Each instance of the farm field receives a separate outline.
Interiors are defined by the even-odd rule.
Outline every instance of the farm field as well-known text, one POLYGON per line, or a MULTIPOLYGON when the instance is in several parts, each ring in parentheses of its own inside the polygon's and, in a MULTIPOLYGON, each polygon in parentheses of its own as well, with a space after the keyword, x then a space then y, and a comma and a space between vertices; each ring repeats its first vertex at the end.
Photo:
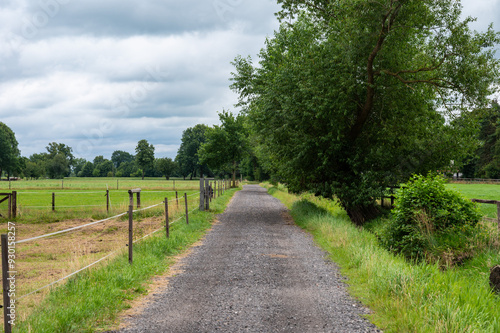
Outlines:
MULTIPOLYGON (((463 184, 451 183, 446 185, 449 188, 459 192, 467 198, 471 199, 475 199, 500 200, 500 185, 494 184, 463 184)), ((481 211, 484 215, 490 218, 497 218, 497 209, 496 205, 488 204, 478 204, 481 211)))
POLYGON ((199 188, 199 180, 188 180, 170 178, 172 179, 168 180, 164 178, 147 178, 143 180, 140 178, 131 178, 125 177, 115 178, 103 177, 93 178, 71 177, 72 178, 58 179, 21 180, 15 181, 0 181, 0 191, 5 190, 41 190, 58 189, 67 190, 71 189, 92 190, 104 190, 108 189, 123 190, 128 190, 133 188, 137 188, 152 190, 180 190, 195 189, 199 188))
MULTIPOLYGON (((188 197, 188 211, 196 210, 199 205, 199 180, 187 181, 175 180, 155 179, 129 179, 69 178, 61 180, 17 181, 11 183, 11 190, 17 191, 17 217, 14 221, 16 228, 16 240, 19 241, 68 229, 91 223, 127 212, 129 203, 128 189, 141 188, 141 208, 147 209, 134 214, 134 241, 159 230, 165 231, 165 210, 164 199, 168 198, 170 222, 185 216, 185 206, 184 193, 188 197), (110 208, 107 212, 106 191, 109 187, 110 208), (54 192, 55 198, 55 211, 52 210, 52 196, 54 192), (109 185, 114 183, 114 188, 109 185)), ((26 295, 113 253, 119 254, 127 249, 128 237, 128 216, 126 215, 66 233, 16 245, 17 297, 26 295)), ((20 319, 24 319, 48 293, 51 288, 47 288, 21 299, 19 306, 20 319)), ((0 234, 7 233, 7 201, 0 204, 0 234)), ((0 192, 8 192, 9 182, 2 181, 0 192)), ((134 210, 137 204, 136 198, 134 194, 134 210)))

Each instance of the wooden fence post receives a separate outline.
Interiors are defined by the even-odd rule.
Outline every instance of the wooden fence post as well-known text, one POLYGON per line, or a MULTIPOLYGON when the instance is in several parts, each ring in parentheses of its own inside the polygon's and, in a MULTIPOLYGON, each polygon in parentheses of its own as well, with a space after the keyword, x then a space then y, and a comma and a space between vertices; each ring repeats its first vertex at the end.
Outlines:
POLYGON ((140 193, 141 195, 140 191, 136 193, 137 199, 137 208, 138 210, 141 206, 141 202, 140 193))
POLYGON ((176 204, 178 208, 179 205, 178 192, 176 190, 175 194, 176 192, 176 204))
POLYGON ((17 216, 17 191, 13 191, 12 194, 12 218, 14 218, 14 220, 17 216))
POLYGON ((129 263, 132 264, 133 262, 133 205, 129 205, 129 241, 128 245, 129 249, 129 263))
POLYGON ((106 199, 107 213, 109 214, 110 199, 109 194, 109 190, 106 190, 106 199))
POLYGON ((205 179, 205 208, 207 211, 209 210, 210 196, 209 180, 207 179, 205 179))
POLYGON ((200 202, 199 209, 200 211, 204 211, 204 196, 205 192, 204 185, 204 179, 202 178, 200 178, 200 202))
POLYGON ((166 225, 166 236, 168 240, 170 234, 169 227, 169 219, 168 202, 168 198, 165 198, 165 207, 166 225))
POLYGON ((53 191, 52 196, 52 211, 55 211, 55 194, 53 191))
POLYGON ((185 205, 186 219, 186 223, 189 224, 188 210, 188 206, 187 195, 185 192, 184 196, 185 200, 185 205))
POLYGON ((10 309, 10 289, 9 285, 10 283, 9 279, 8 254, 8 234, 2 234, 1 237, 2 264, 2 277, 3 295, 4 329, 5 333, 11 333, 12 329, 8 314, 10 309))

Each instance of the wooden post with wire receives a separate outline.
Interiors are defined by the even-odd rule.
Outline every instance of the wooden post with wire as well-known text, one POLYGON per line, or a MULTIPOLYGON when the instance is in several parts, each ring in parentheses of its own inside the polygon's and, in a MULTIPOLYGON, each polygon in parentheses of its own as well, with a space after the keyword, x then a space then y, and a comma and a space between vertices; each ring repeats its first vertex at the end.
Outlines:
POLYGON ((188 208, 188 206, 187 193, 184 194, 185 204, 186 220, 186 224, 189 224, 188 208))
POLYGON ((107 212, 109 215, 110 201, 109 190, 106 190, 106 202, 107 212))
POLYGON ((53 191, 52 196, 52 211, 55 211, 55 194, 53 191))
POLYGON ((166 235, 167 239, 168 239, 170 235, 169 224, 169 217, 168 202, 168 198, 165 198, 165 207, 166 225, 166 235))

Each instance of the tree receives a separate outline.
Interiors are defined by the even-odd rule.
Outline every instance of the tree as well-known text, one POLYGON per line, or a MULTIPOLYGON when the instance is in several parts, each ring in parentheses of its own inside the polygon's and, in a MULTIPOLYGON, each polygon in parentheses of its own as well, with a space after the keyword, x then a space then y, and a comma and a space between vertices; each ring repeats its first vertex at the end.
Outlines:
POLYGON ((213 169, 230 168, 232 175, 233 187, 236 187, 236 173, 238 164, 245 155, 247 148, 247 134, 244 125, 244 115, 235 116, 228 111, 223 111, 218 115, 221 122, 220 126, 216 125, 206 130, 206 142, 202 144, 198 152, 201 162, 206 164, 213 169))
POLYGON ((50 178, 64 178, 65 176, 69 176, 71 171, 70 167, 73 166, 74 157, 72 153, 72 148, 62 143, 51 142, 46 148, 48 153, 46 156, 47 160, 46 162, 47 172, 50 178))
POLYGON ((118 169, 122 163, 127 162, 133 162, 135 158, 133 155, 127 152, 119 150, 115 151, 114 151, 111 157, 111 161, 112 161, 116 169, 118 169))
POLYGON ((325 197, 336 197, 354 223, 360 225, 379 214, 374 201, 386 186, 406 180, 413 173, 449 166, 451 160, 460 160, 471 148, 472 129, 461 122, 453 122, 471 110, 484 107, 499 80, 498 61, 493 55, 493 48, 500 38, 491 28, 485 33, 471 32, 468 26, 472 18, 462 20, 460 2, 451 0, 392 0, 366 1, 352 0, 338 1, 278 0, 284 6, 279 15, 281 19, 296 17, 284 24, 260 53, 260 66, 254 67, 250 58, 236 57, 232 88, 240 94, 240 101, 270 162, 270 169, 294 191, 310 190, 325 197))
POLYGON ((168 158, 162 158, 156 159, 155 163, 155 167, 159 173, 160 173, 166 177, 166 180, 170 180, 169 179, 175 171, 177 167, 176 163, 170 158, 166 157, 168 158))
POLYGON ((2 171, 6 171, 8 175, 18 170, 19 168, 20 156, 20 152, 18 148, 18 143, 16 139, 13 131, 4 123, 0 122, 0 179, 2 174, 2 171))
POLYGON ((486 112, 485 116, 482 118, 481 125, 478 137, 482 144, 482 145, 478 151, 478 158, 475 160, 476 164, 474 168, 478 176, 484 178, 489 178, 500 179, 500 128, 499 124, 500 118, 500 106, 495 100, 486 112))
POLYGON ((87 162, 86 159, 82 158, 75 158, 73 161, 73 168, 72 175, 73 173, 76 177, 80 173, 87 162))
POLYGON ((199 147, 206 141, 205 133, 208 128, 208 126, 202 124, 198 124, 193 127, 186 129, 183 133, 180 146, 175 160, 178 164, 180 173, 185 177, 191 174, 190 180, 195 176, 198 170, 200 177, 209 173, 209 171, 206 165, 200 162, 198 154, 199 147))
POLYGON ((78 176, 83 177, 91 177, 93 176, 94 166, 92 162, 86 162, 78 176))
POLYGON ((136 161, 139 166, 142 170, 142 179, 144 179, 144 175, 145 169, 152 169, 154 166, 154 146, 143 139, 139 141, 137 146, 135 150, 136 154, 136 161))

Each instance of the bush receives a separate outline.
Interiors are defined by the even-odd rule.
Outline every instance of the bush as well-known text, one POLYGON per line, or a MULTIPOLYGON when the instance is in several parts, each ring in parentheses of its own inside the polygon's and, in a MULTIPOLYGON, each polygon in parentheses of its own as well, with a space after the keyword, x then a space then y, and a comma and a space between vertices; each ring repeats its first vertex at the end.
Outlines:
POLYGON ((379 240, 383 246, 392 251, 403 254, 407 258, 415 260, 426 260, 430 262, 439 262, 443 265, 454 265, 462 262, 473 255, 474 249, 472 240, 478 235, 477 225, 482 217, 476 205, 456 192, 445 188, 445 180, 440 176, 427 175, 427 177, 416 175, 397 192, 395 205, 392 220, 379 236, 379 240))

